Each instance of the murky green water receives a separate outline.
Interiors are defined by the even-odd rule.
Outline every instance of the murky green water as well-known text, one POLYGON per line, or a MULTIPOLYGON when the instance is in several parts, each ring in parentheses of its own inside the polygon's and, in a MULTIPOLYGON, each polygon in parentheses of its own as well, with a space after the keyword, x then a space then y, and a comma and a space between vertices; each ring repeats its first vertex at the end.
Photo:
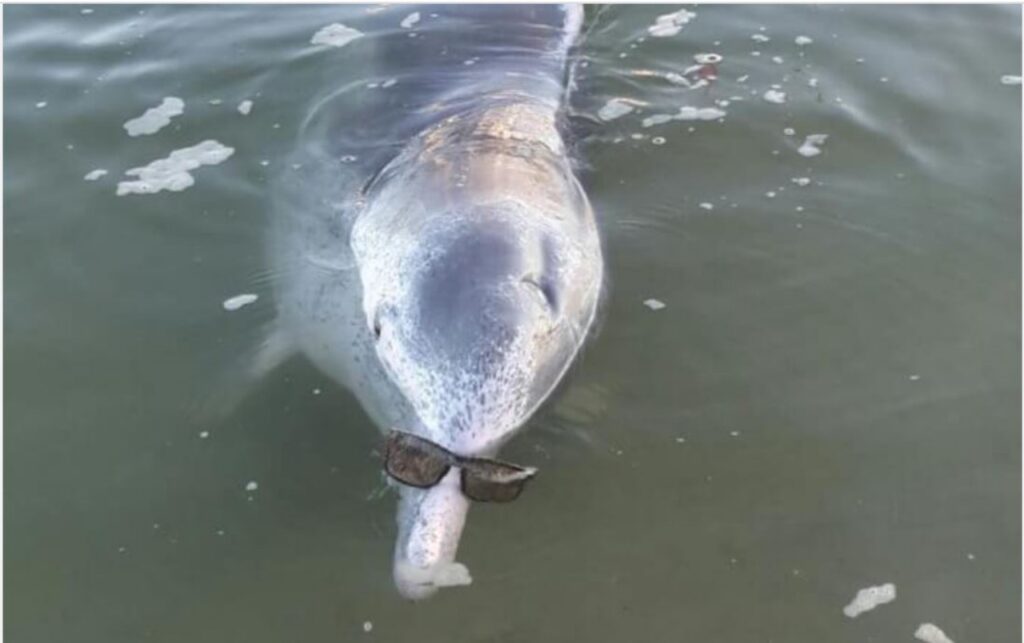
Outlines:
POLYGON ((460 553, 476 580, 419 605, 399 600, 390 581, 394 499, 381 497, 376 433, 353 398, 301 360, 289 361, 223 420, 204 419, 203 402, 218 392, 274 315, 262 244, 270 209, 269 186, 319 95, 373 74, 375 29, 396 27, 409 8, 289 7, 4 7, 5 634, 10 641, 559 641, 907 641, 921 622, 934 622, 956 642, 1020 640, 1020 376, 1021 90, 999 79, 1021 73, 1020 7, 706 6, 675 37, 651 38, 646 28, 672 7, 590 8, 574 107, 587 188, 602 219, 611 289, 600 331, 559 395, 510 446, 506 456, 542 467, 543 474, 514 506, 473 508, 460 553), (236 148, 231 159, 194 171, 196 184, 183 192, 115 196, 123 172, 206 139, 236 148), (154 135, 129 138, 121 126, 167 96, 184 99, 184 113, 154 135), (859 588, 895 582, 897 600, 851 620, 841 612, 859 588), (703 51, 723 55, 713 86, 692 90, 672 82, 703 51), (340 50, 310 47, 311 35, 332 21, 358 27, 368 35, 340 50), (722 121, 673 121, 644 129, 642 119, 686 106, 723 108, 722 121), (634 112, 602 124, 595 116, 615 96, 630 100, 634 112), (248 291, 261 296, 255 304, 227 313, 220 302, 248 291), (828 135, 817 157, 797 153, 808 134, 828 135), (787 96, 782 104, 763 99, 774 83, 787 96), (94 182, 81 177, 98 168, 110 171, 94 182), (642 304, 652 297, 666 305, 654 312, 642 304))

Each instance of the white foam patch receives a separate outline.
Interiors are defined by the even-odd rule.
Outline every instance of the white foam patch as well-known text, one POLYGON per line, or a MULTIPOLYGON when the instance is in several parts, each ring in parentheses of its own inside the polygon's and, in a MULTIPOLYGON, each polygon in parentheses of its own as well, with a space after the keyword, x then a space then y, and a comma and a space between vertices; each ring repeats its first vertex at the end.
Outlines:
POLYGON ((854 618, 863 613, 871 610, 882 604, 892 602, 896 597, 896 586, 892 583, 886 583, 882 585, 869 587, 859 590, 853 600, 843 608, 843 613, 850 618, 854 618))
POLYGON ((683 76, 677 73, 673 72, 667 72, 665 75, 665 79, 671 83, 688 87, 692 86, 691 82, 683 76))
POLYGON ((234 153, 234 149, 223 145, 215 140, 206 140, 194 146, 173 151, 168 157, 156 160, 146 166, 129 169, 124 174, 139 177, 134 181, 123 181, 118 183, 116 195, 120 196, 128 194, 152 194, 163 190, 174 191, 181 191, 193 185, 194 179, 190 172, 204 165, 215 165, 224 161, 234 153))
POLYGON ((412 13, 407 16, 401 21, 400 26, 405 29, 409 29, 419 22, 421 17, 420 13, 418 11, 412 13))
POLYGON ((237 107, 238 112, 244 115, 248 115, 251 111, 254 103, 250 100, 245 100, 240 103, 237 107))
POLYGON ((768 102, 778 104, 783 104, 786 100, 786 96, 785 92, 780 91, 776 90, 767 90, 763 95, 763 99, 768 102))
POLYGON ((249 293, 233 296, 223 301, 222 305, 224 310, 231 311, 237 310, 258 300, 258 295, 249 293))
POLYGON ((701 202, 699 205, 700 208, 707 210, 713 210, 714 206, 712 203, 708 202, 701 202))
POLYGON ((130 137, 153 134, 169 124, 172 118, 183 113, 184 107, 184 101, 176 97, 166 97, 159 106, 147 110, 140 116, 125 122, 123 126, 130 137))
POLYGON ((1000 80, 1001 84, 1008 85, 1022 85, 1022 76, 1018 75, 1003 75, 1000 80))
POLYGON ((674 115, 670 114, 657 114, 646 118, 641 122, 642 127, 649 127, 669 122, 674 119, 674 115))
POLYGON ((811 180, 809 177, 797 177, 791 179, 791 182, 799 186, 804 187, 810 184, 811 180))
POLYGON ((931 623, 922 623, 917 629, 914 634, 915 638, 928 643, 955 643, 938 627, 931 623))
POLYGON ((794 39, 795 44, 799 46, 805 46, 813 43, 813 39, 807 36, 803 35, 799 35, 794 39))
POLYGON ((687 23, 696 17, 696 13, 682 9, 672 13, 662 15, 657 17, 654 24, 648 27, 648 32, 655 37, 669 37, 678 34, 687 23))
POLYGON ((757 33, 752 35, 751 34, 751 39, 757 42, 769 42, 771 38, 763 34, 757 33))
POLYGON ((46 107, 48 103, 45 101, 40 101, 35 104, 36 109, 41 109, 46 107))
POLYGON ((252 492, 258 490, 259 484, 255 481, 249 481, 245 486, 245 491, 252 492))
POLYGON ((604 121, 610 121, 630 113, 635 109, 633 105, 621 98, 612 98, 605 103, 598 111, 598 117, 604 121))
POLYGON ((821 152, 820 146, 826 142, 828 135, 822 134, 812 134, 805 137, 804 143, 797 150, 800 155, 807 157, 811 157, 819 155, 821 152))
POLYGON ((667 304, 657 299, 651 298, 644 301, 643 304, 651 310, 653 311, 657 311, 665 308, 667 304))
POLYGON ((673 120, 688 121, 698 120, 709 121, 725 117, 728 113, 723 110, 711 107, 697 108, 690 106, 684 106, 675 114, 656 114, 646 118, 641 123, 642 127, 650 127, 656 125, 663 124, 673 120))
POLYGON ((409 579, 413 584, 431 586, 439 588, 468 585, 472 584, 472 578, 468 569, 464 564, 456 562, 442 563, 428 567, 419 567, 404 561, 396 563, 402 568, 396 575, 409 579))
POLYGON ((310 42, 314 45, 321 45, 335 47, 342 47, 363 36, 364 34, 358 30, 349 27, 340 23, 333 23, 322 28, 314 34, 310 42))
POLYGON ((91 171, 83 176, 84 180, 89 181, 95 181, 109 173, 106 169, 97 169, 91 171))

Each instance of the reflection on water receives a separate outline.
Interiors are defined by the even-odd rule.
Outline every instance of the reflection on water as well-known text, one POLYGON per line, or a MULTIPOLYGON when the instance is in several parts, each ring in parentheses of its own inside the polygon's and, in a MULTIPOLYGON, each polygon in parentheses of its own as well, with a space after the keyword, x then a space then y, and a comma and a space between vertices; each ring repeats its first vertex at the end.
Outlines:
MULTIPOLYGON (((1021 87, 1001 81, 1020 74, 1020 7, 691 7, 694 17, 657 20, 677 7, 590 7, 568 117, 584 180, 602 221, 610 281, 600 329, 556 399, 508 449, 508 459, 539 465, 544 473, 515 506, 474 508, 460 556, 473 570, 474 584, 413 606, 395 597, 389 576, 394 499, 380 490, 376 432, 352 398, 300 359, 286 363, 222 420, 195 412, 257 343, 274 314, 263 250, 272 178, 283 172, 300 126, 326 97, 383 102, 372 131, 385 131, 404 79, 391 71, 413 62, 379 43, 431 25, 427 10, 407 29, 409 7, 25 6, 5 8, 5 386, 7 636, 21 641, 204 640, 559 640, 908 640, 928 622, 956 641, 1019 639, 1021 87), (127 173, 206 140, 235 150, 216 164, 184 159, 194 184, 156 194, 116 196, 127 173), (173 96, 184 104, 159 130, 131 137, 123 126, 173 96), (851 619, 842 613, 860 590, 892 582, 897 598, 851 619), (339 49, 310 44, 315 33, 336 22, 364 33, 339 49), (229 311, 223 303, 246 293, 259 297, 229 311)), ((358 142, 359 131, 341 126, 337 145, 358 142)))

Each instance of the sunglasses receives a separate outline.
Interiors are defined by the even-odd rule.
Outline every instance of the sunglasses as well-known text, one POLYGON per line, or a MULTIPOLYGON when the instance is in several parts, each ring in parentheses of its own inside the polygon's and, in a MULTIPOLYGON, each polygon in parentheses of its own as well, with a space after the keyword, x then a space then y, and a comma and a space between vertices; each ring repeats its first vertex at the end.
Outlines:
POLYGON ((428 488, 437 485, 453 466, 461 468, 461 487, 463 494, 472 500, 484 502, 509 502, 515 500, 521 493, 527 481, 535 475, 537 470, 531 467, 523 467, 490 459, 461 457, 426 439, 393 429, 387 439, 384 467, 387 474, 402 483, 416 488, 428 488))

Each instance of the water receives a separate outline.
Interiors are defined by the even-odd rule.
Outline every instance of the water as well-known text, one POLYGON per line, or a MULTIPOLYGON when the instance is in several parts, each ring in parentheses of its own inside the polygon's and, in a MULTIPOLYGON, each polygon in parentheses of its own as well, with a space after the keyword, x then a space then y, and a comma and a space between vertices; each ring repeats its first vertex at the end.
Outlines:
POLYGON ((587 640, 821 641, 910 640, 919 624, 932 621, 956 642, 1020 638, 1020 352, 1021 90, 999 80, 1020 73, 1020 7, 706 6, 675 37, 651 38, 646 28, 674 7, 590 7, 571 112, 586 183, 602 222, 611 285, 600 331, 561 391, 504 453, 543 472, 518 503, 473 509, 460 554, 476 580, 423 604, 406 604, 393 593, 390 576, 394 499, 382 496, 376 433, 352 398, 299 359, 267 377, 224 420, 209 420, 203 402, 219 395, 274 315, 262 245, 276 176, 317 100, 352 83, 383 80, 375 43, 411 12, 409 8, 152 6, 5 7, 5 635, 20 642, 80 641, 587 640), (230 159, 194 171, 195 185, 182 192, 115 196, 123 172, 207 139, 235 148, 230 159), (181 97, 185 112, 153 135, 129 137, 121 125, 166 98, 181 97), (707 51, 724 56, 711 88, 688 89, 669 80, 707 51), (895 582, 897 599, 851 620, 841 612, 860 588, 895 582), (359 28, 367 35, 338 50, 310 46, 312 34, 334 21, 359 28), (723 121, 674 121, 644 129, 642 119, 683 107, 724 109, 723 121), (635 111, 605 123, 596 116, 612 97, 624 99, 635 111), (797 154, 807 134, 827 134, 818 157, 797 154), (229 313, 221 301, 248 292, 260 299, 229 313), (782 105, 763 100, 774 83, 787 95, 782 105), (81 177, 100 167, 110 172, 92 183, 81 177))

